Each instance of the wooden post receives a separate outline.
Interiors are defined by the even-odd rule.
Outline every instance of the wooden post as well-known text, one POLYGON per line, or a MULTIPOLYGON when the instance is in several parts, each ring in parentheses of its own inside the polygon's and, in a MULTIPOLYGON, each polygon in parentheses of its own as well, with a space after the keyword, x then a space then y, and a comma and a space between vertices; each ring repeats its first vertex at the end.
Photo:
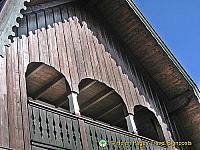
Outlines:
MULTIPOLYGON (((69 104, 70 112, 75 114, 79 116, 81 116, 80 111, 80 110, 77 97, 78 95, 77 93, 72 91, 72 93, 68 96, 69 102, 69 104)), ((83 147, 83 150, 87 150, 89 149, 87 137, 85 125, 84 121, 80 119, 78 119, 80 130, 81 139, 83 147)))
POLYGON ((134 132, 132 133, 138 134, 136 125, 134 120, 134 116, 131 114, 129 114, 126 118, 128 130, 130 132, 134 132))
POLYGON ((76 115, 80 115, 80 110, 77 98, 78 94, 77 93, 72 91, 72 92, 69 96, 68 94, 69 104, 70 112, 76 114, 76 115))

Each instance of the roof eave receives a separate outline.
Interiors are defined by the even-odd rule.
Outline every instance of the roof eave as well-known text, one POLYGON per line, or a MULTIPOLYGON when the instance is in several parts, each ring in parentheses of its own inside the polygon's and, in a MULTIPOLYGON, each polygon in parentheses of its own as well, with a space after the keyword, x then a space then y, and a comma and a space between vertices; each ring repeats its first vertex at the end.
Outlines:
POLYGON ((141 12, 134 3, 130 0, 126 0, 128 4, 139 18, 143 23, 147 29, 151 34, 157 42, 159 45, 167 55, 169 58, 180 72, 185 79, 192 88, 196 97, 197 97, 197 98, 200 103, 200 92, 197 86, 188 74, 181 65, 175 57, 170 50, 161 39, 159 36, 152 27, 146 19, 141 12))

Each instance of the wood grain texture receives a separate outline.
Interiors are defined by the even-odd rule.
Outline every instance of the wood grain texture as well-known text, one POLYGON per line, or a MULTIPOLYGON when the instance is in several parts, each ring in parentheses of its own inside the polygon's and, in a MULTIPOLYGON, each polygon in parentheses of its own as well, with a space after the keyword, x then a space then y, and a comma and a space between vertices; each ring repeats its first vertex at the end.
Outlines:
MULTIPOLYGON (((126 48, 119 40, 109 29, 105 22, 102 21, 100 17, 96 17, 86 10, 77 5, 69 4, 60 5, 55 7, 28 13, 24 12, 24 17, 20 21, 20 26, 16 32, 18 33, 10 47, 7 51, 7 65, 6 84, 4 88, 7 87, 7 93, 8 110, 4 110, 0 107, 4 112, 0 112, 1 114, 6 116, 8 112, 8 118, 10 134, 9 144, 15 148, 22 149, 29 149, 30 147, 29 142, 30 138, 28 126, 28 116, 26 86, 25 72, 29 63, 34 62, 42 62, 54 68, 63 74, 70 86, 71 90, 79 93, 79 89, 78 86, 82 79, 88 78, 100 81, 113 89, 116 93, 120 95, 129 113, 134 113, 134 106, 138 105, 142 105, 155 110, 156 115, 160 115, 164 121, 164 117, 167 112, 163 107, 164 103, 160 104, 158 99, 156 96, 156 92, 140 70, 135 63, 128 55, 125 51, 126 48), (18 139, 17 143, 14 139, 18 139)), ((3 99, 7 96, 0 93, 0 98, 3 99)), ((5 126, 8 126, 5 121, 5 126)))
MULTIPOLYGON (((0 90, 0 99, 1 103, 0 108, 0 145, 5 147, 9 147, 9 133, 8 131, 9 127, 8 122, 8 115, 7 98, 7 88, 6 75, 7 77, 6 70, 6 58, 2 59, 0 59, 0 79, 1 83, 0 90)), ((6 48, 7 51, 8 47, 7 47, 3 47, 6 48)))

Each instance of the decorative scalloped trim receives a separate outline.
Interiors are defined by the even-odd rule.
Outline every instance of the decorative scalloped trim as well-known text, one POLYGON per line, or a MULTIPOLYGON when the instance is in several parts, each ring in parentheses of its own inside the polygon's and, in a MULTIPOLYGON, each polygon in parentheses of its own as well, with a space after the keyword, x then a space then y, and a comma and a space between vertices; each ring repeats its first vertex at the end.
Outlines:
POLYGON ((9 40, 8 38, 10 35, 15 36, 15 34, 12 29, 15 26, 19 27, 19 23, 17 22, 17 18, 23 18, 23 15, 21 14, 21 10, 25 10, 28 8, 23 4, 26 2, 30 2, 30 0, 14 0, 16 1, 11 0, 7 7, 6 3, 5 6, 2 11, 5 11, 3 15, 6 15, 2 18, 3 20, 0 26, 0 31, 2 31, 0 39, 0 56, 5 56, 5 51, 3 51, 3 46, 5 45, 9 45, 9 40), (12 9, 12 11, 8 10, 11 9, 12 9), (10 8, 11 7, 13 8, 10 8))

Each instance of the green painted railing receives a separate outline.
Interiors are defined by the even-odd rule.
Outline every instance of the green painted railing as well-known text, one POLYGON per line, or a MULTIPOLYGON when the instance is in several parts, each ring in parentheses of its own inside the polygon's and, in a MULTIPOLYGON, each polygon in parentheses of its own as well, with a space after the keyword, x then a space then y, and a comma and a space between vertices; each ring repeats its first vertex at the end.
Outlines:
POLYGON ((82 142, 80 129, 79 120, 84 121, 85 132, 87 139, 87 144, 90 150, 103 150, 101 149, 110 150, 136 150, 140 149, 147 150, 165 150, 166 148, 157 145, 153 140, 140 136, 134 134, 115 127, 110 126, 106 124, 83 117, 74 115, 70 113, 51 107, 31 101, 29 104, 29 112, 31 136, 32 150, 43 150, 47 149, 60 150, 64 149, 77 150, 83 150, 83 142, 82 142), (107 143, 102 143, 102 141, 107 141, 107 143))

